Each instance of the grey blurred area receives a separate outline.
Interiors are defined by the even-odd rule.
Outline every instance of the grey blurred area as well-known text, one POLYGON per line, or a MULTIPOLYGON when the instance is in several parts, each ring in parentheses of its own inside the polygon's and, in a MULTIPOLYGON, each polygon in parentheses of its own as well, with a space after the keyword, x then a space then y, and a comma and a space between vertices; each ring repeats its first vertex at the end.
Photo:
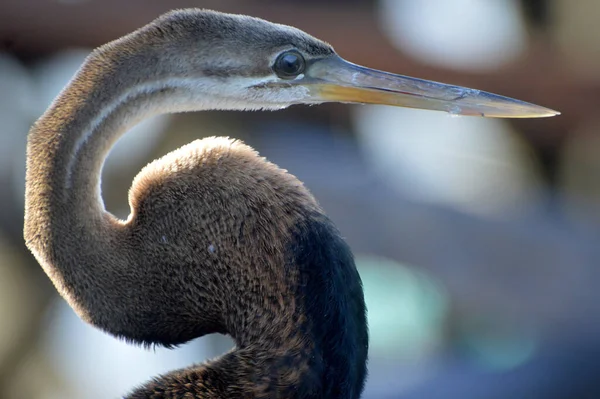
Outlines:
POLYGON ((483 2, 474 0, 282 1, 185 1, 3 0, 0 4, 0 289, 0 398, 116 398, 156 374, 219 355, 232 345, 226 337, 206 336, 178 349, 148 351, 118 341, 84 324, 66 305, 23 244, 22 233, 26 133, 94 47, 125 34, 172 8, 201 7, 256 16, 298 27, 331 43, 344 58, 356 63, 393 72, 482 89, 536 103, 563 112, 559 117, 537 120, 508 121, 449 116, 441 113, 380 107, 331 104, 315 107, 295 107, 275 113, 209 112, 159 117, 142 123, 120 141, 107 162, 103 178, 103 193, 107 208, 121 218, 128 216, 127 191, 133 178, 146 163, 194 139, 215 135, 239 138, 305 182, 351 244, 365 285, 371 333, 370 372, 364 399, 507 398, 560 399, 600 397, 600 245, 600 118, 597 111, 600 107, 600 3, 594 0, 490 0, 483 2))

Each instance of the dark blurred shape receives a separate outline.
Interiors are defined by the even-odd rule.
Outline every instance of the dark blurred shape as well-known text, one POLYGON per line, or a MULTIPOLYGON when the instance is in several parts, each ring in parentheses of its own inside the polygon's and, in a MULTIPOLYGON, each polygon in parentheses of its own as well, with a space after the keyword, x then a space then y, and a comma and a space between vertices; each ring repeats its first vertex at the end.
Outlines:
POLYGON ((600 397, 600 381, 597 377, 597 372, 600 368, 600 347, 590 342, 555 342, 543 349, 540 355, 521 367, 503 373, 485 373, 464 361, 449 358, 433 384, 428 384, 415 388, 409 393, 388 398, 409 399, 445 399, 450 398, 473 399, 499 399, 516 398, 539 399, 594 399, 600 397))
POLYGON ((521 3, 525 16, 531 27, 542 30, 545 30, 551 22, 551 15, 550 10, 551 8, 549 0, 521 0, 521 3))
MULTIPOLYGON (((327 0, 327 6, 332 6, 332 5, 337 7, 341 6, 356 5, 376 7, 375 6, 377 2, 374 0, 327 0)), ((307 4, 316 4, 321 5, 323 0, 263 0, 263 3, 280 4, 296 4, 300 5, 307 4)))

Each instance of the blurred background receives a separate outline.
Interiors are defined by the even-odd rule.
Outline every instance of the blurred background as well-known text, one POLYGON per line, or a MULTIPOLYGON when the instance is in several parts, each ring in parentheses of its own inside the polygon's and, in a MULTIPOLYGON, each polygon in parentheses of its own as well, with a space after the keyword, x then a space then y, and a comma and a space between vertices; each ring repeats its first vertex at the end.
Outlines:
POLYGON ((1 0, 0 13, 0 398, 117 398, 154 375, 218 355, 232 346, 227 337, 208 336, 175 350, 146 350, 120 342, 84 324, 56 293, 46 275, 24 247, 22 236, 26 133, 94 47, 128 33, 172 8, 201 7, 256 16, 295 26, 331 43, 343 58, 373 68, 495 92, 559 110, 560 117, 535 120, 491 120, 380 106, 323 105, 316 107, 296 107, 276 113, 208 112, 158 117, 139 126, 118 143, 104 170, 103 191, 108 210, 121 217, 128 216, 127 191, 134 176, 147 162, 199 137, 217 135, 240 138, 305 182, 347 238, 354 251, 365 286, 371 332, 370 372, 365 399, 462 398, 600 398, 600 156, 600 3, 594 0, 374 0, 260 0, 127 0, 1 0))

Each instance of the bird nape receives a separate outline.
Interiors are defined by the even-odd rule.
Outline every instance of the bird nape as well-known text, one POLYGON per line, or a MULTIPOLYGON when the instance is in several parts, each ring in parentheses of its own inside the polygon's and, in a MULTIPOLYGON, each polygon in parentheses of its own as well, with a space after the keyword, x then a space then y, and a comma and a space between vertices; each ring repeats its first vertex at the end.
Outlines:
POLYGON ((138 121, 156 114, 213 109, 247 110, 284 108, 291 105, 327 102, 368 103, 441 110, 457 114, 503 117, 536 117, 556 115, 556 111, 485 92, 386 73, 351 64, 338 57, 331 46, 295 28, 250 17, 196 9, 173 11, 132 33, 93 51, 69 84, 34 125, 28 137, 24 236, 27 244, 59 292, 82 319, 111 334, 135 343, 173 346, 213 332, 232 335, 237 347, 218 359, 163 375, 132 391, 127 398, 223 398, 352 399, 360 397, 366 376, 368 334, 362 284, 349 248, 307 189, 293 176, 257 155, 252 149, 236 140, 210 138, 193 142, 147 165, 134 180, 129 196, 131 215, 121 221, 104 209, 99 179, 105 158, 116 140, 138 121))

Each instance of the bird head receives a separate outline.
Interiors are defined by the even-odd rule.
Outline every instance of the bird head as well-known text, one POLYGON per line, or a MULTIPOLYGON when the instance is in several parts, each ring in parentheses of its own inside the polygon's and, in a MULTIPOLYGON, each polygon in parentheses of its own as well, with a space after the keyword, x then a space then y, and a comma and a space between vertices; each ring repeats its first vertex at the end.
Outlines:
POLYGON ((330 45, 298 29, 247 16, 226 14, 205 10, 193 9, 170 12, 134 34, 144 39, 144 48, 150 42, 157 51, 157 62, 168 65, 169 73, 189 80, 190 85, 198 85, 204 96, 210 95, 213 108, 230 109, 279 109, 295 104, 311 104, 331 102, 378 104, 443 111, 458 115, 524 118, 553 116, 559 113, 550 109, 502 96, 478 90, 379 71, 351 63, 340 57, 330 45))

